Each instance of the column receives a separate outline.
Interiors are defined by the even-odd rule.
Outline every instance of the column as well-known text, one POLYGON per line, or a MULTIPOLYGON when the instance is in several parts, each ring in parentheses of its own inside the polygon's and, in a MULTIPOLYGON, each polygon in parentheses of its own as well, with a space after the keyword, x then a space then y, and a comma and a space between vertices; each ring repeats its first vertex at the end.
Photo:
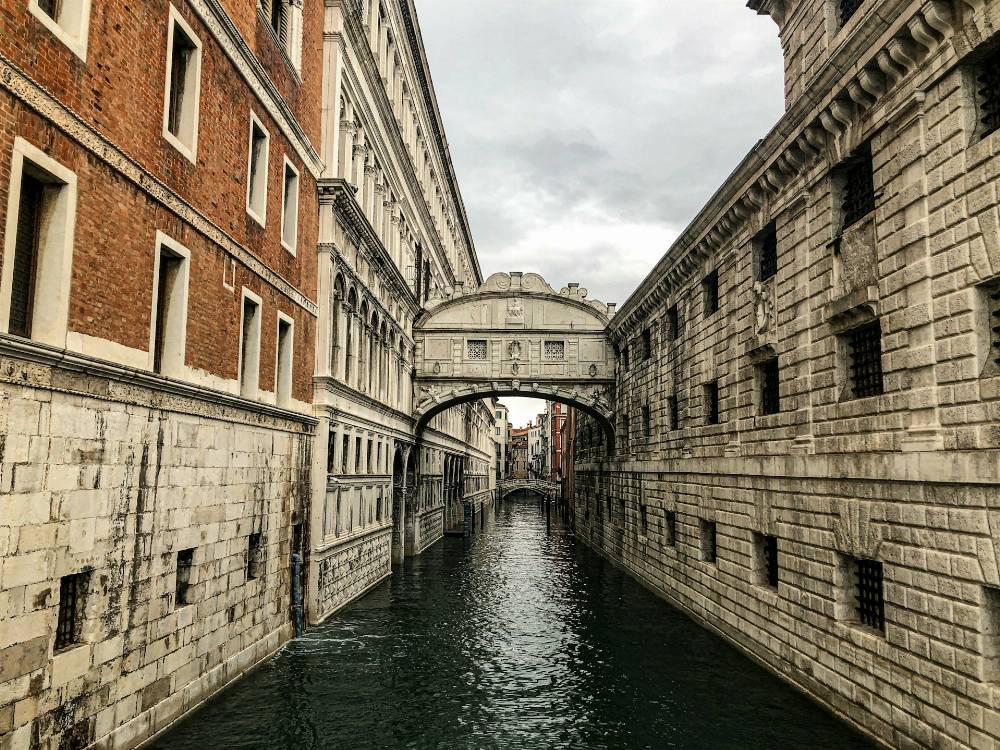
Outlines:
POLYGON ((346 444, 347 450, 347 469, 346 474, 354 474, 357 465, 356 452, 356 443, 354 430, 349 428, 344 428, 344 434, 347 438, 346 444))
POLYGON ((361 343, 361 331, 358 312, 350 309, 349 321, 351 338, 349 355, 351 359, 350 373, 346 384, 353 388, 357 389, 360 379, 359 372, 361 368, 359 358, 361 343))
POLYGON ((343 439, 344 429, 343 425, 337 424, 331 425, 331 433, 334 435, 333 448, 332 474, 339 474, 342 472, 343 462, 343 439))
POLYGON ((337 339, 335 353, 334 371, 333 376, 342 382, 346 380, 347 346, 347 328, 350 323, 350 315, 349 308, 343 300, 335 302, 337 319, 337 339))

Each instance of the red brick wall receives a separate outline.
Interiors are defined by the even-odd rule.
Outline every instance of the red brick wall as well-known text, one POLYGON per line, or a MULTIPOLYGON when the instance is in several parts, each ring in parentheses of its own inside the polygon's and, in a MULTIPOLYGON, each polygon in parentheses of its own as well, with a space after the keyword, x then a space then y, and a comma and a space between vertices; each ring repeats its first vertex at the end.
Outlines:
MULTIPOLYGON (((317 220, 316 183, 215 39, 182 0, 175 4, 203 43, 197 164, 192 164, 161 136, 169 4, 164 0, 92 4, 87 62, 80 60, 33 17, 22 0, 0 0, 0 52, 265 264, 309 298, 315 300, 317 220), (251 108, 271 134, 267 226, 262 229, 245 211, 249 114, 251 108), (300 172, 297 253, 293 256, 280 245, 280 224, 283 159, 286 155, 300 172)), ((276 310, 280 310, 295 319, 294 398, 310 400, 315 322, 307 312, 239 264, 234 292, 222 286, 225 251, 0 87, 0 208, 6 208, 13 139, 21 135, 78 175, 78 196, 69 329, 148 351, 156 229, 163 231, 191 250, 187 363, 222 378, 236 378, 242 285, 263 298, 261 388, 273 389, 276 310)), ((269 49, 271 75, 315 144, 319 136, 322 5, 306 3, 304 23, 303 77, 306 83, 298 83, 279 51, 269 49)), ((228 5, 242 8, 241 29, 256 19, 253 0, 228 5)), ((259 31, 247 42, 252 48, 274 46, 268 28, 263 28, 264 44, 259 31)), ((0 233, 5 233, 6 210, 0 210, 0 233)))

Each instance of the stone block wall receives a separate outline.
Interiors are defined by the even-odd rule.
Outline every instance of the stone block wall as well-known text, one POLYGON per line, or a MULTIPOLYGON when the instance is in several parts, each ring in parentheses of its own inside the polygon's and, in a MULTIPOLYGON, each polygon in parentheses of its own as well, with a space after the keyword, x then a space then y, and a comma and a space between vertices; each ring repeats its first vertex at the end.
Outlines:
POLYGON ((0 356, 0 746, 6 750, 33 747, 131 747, 177 718, 281 645, 290 635, 291 538, 307 501, 311 444, 309 424, 245 409, 246 404, 159 392, 144 385, 0 356), (55 648, 63 576, 87 573, 79 604, 75 643, 55 648), (177 601, 178 552, 193 549, 186 606, 177 601), (250 560, 250 535, 260 534, 259 552, 250 560))
POLYGON ((392 532, 391 525, 385 525, 379 530, 357 534, 354 539, 339 543, 328 554, 318 553, 318 592, 320 617, 326 617, 365 593, 391 574, 391 554, 392 532))

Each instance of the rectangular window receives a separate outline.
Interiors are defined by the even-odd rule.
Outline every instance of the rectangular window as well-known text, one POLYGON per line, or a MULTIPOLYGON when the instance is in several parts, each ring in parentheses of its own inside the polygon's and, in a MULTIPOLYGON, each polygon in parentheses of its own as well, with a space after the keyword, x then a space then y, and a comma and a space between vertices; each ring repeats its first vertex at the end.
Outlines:
POLYGON ((668 510, 664 512, 664 543, 669 546, 676 546, 676 512, 668 510))
POLYGON ((282 244, 292 255, 296 253, 299 186, 299 173, 286 157, 284 164, 282 201, 282 213, 281 232, 282 244))
POLYGON ((712 314, 719 310, 719 286, 718 269, 714 270, 703 279, 702 285, 705 314, 707 316, 712 314))
POLYGON ((90 575, 88 571, 64 576, 60 580, 60 588, 57 626, 54 647, 56 651, 75 645, 82 642, 82 632, 90 575))
POLYGON ((856 620, 863 625, 879 631, 884 631, 885 626, 883 580, 883 565, 879 561, 849 557, 846 561, 848 581, 856 620))
POLYGON ((980 117, 980 137, 984 137, 1000 129, 1000 46, 997 46, 978 63, 975 73, 978 110, 980 117))
POLYGON ((90 8, 91 0, 29 0, 28 7, 32 15, 75 54, 85 62, 87 54, 90 8))
POLYGON ((247 558, 246 569, 246 580, 248 581, 257 579, 264 571, 265 559, 263 537, 261 532, 250 533, 248 540, 247 558))
POLYGON ((764 416, 780 412, 780 391, 779 387, 780 377, 778 358, 773 357, 756 366, 760 401, 760 413, 764 416))
POLYGON ((181 375, 184 365, 186 333, 188 272, 189 251, 158 231, 157 236, 157 254, 154 264, 155 280, 152 322, 152 370, 157 373, 175 376, 181 375))
POLYGON ((191 573, 193 566, 193 562, 194 548, 178 551, 176 561, 175 604, 175 608, 177 608, 191 604, 190 596, 191 580, 191 573))
POLYGON ((980 626, 980 651, 983 658, 981 679, 986 682, 1000 682, 1000 590, 992 587, 983 587, 980 626))
POLYGON ((680 421, 678 398, 676 394, 667 396, 669 416, 669 430, 675 430, 679 429, 680 421))
POLYGON ((644 536, 648 533, 648 518, 646 505, 640 504, 639 506, 640 534, 644 536))
POLYGON ((864 2, 864 0, 838 0, 839 8, 839 18, 840 26, 842 27, 847 24, 851 18, 864 2))
POLYGON ((715 564, 717 561, 717 526, 715 521, 701 519, 699 523, 700 525, 700 542, 701 560, 715 564))
POLYGON ((247 398, 256 398, 258 393, 260 361, 260 302, 250 297, 248 291, 244 290, 241 327, 240 368, 240 394, 247 398))
POLYGON ((468 340, 467 345, 467 356, 469 360, 479 361, 483 361, 487 360, 488 354, 487 340, 468 340))
POLYGON ((777 543, 777 536, 754 533, 753 535, 756 558, 755 562, 757 583, 777 590, 779 580, 779 573, 777 543))
POLYGON ((642 333, 642 356, 643 360, 647 360, 651 358, 652 354, 652 338, 650 329, 644 329, 642 333))
POLYGON ((649 405, 643 405, 641 408, 643 435, 647 437, 651 436, 651 413, 649 405))
POLYGON ((293 356, 293 322, 279 313, 277 328, 276 362, 275 379, 275 388, 276 402, 280 407, 290 404, 292 393, 293 356))
POLYGON ((248 165, 247 192, 247 211, 261 226, 265 225, 266 217, 269 162, 269 134, 257 118, 251 113, 248 165))
POLYGON ((777 272, 778 256, 777 231, 775 222, 771 222, 755 239, 754 244, 756 255, 755 269, 757 281, 765 281, 775 276, 777 272))
POLYGON ((288 24, 286 4, 287 0, 264 0, 265 4, 266 15, 270 26, 283 48, 287 42, 288 31, 287 26, 288 24))
POLYGON ((565 341, 544 341, 544 359, 549 360, 563 360, 565 357, 565 341))
POLYGON ((623 368, 626 370, 630 369, 630 347, 628 343, 623 345, 621 352, 622 354, 622 358, 623 368))
POLYGON ((870 144, 865 144, 837 168, 836 179, 841 188, 842 231, 868 216, 876 207, 873 161, 870 144))
POLYGON ((678 307, 676 303, 667 311, 667 323, 668 339, 672 342, 677 341, 680 337, 680 321, 678 307))
POLYGON ((880 321, 876 320, 874 322, 850 331, 845 335, 847 354, 847 365, 849 396, 853 398, 863 398, 883 394, 883 377, 881 355, 881 330, 880 321))
POLYGON ((627 451, 629 446, 631 434, 631 422, 629 414, 625 413, 622 417, 622 434, 621 434, 623 446, 627 451))
POLYGON ((719 390, 719 386, 718 381, 711 381, 703 387, 703 405, 705 412, 705 419, 707 424, 713 425, 720 423, 719 390))
POLYGON ((61 348, 65 348, 75 223, 76 175, 22 138, 15 137, 10 168, 8 209, 0 275, 0 331, 32 339, 61 348))
POLYGON ((201 44, 191 28, 172 4, 169 11, 166 85, 163 130, 164 137, 193 162, 196 158, 200 91, 201 44))

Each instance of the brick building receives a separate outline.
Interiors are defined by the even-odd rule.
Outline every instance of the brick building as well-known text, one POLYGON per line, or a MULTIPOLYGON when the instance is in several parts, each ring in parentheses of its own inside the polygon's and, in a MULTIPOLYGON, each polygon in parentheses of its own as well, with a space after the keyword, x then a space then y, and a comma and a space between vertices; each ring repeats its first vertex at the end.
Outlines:
POLYGON ((575 472, 577 533, 651 587, 861 728, 895 747, 995 747, 1000 741, 1000 564, 995 531, 1000 493, 996 316, 1000 273, 1000 56, 1000 1, 988 0, 751 0, 750 7, 776 21, 785 55, 787 112, 736 169, 623 306, 609 327, 620 352, 616 391, 617 438, 613 453, 591 418, 578 414, 575 472))
POLYGON ((0 9, 0 226, 4 242, 0 276, 0 747, 134 746, 270 653, 290 635, 290 559, 309 494, 316 303, 317 181, 319 177, 321 5, 254 0, 95 2, 88 0, 4 0, 0 9))

